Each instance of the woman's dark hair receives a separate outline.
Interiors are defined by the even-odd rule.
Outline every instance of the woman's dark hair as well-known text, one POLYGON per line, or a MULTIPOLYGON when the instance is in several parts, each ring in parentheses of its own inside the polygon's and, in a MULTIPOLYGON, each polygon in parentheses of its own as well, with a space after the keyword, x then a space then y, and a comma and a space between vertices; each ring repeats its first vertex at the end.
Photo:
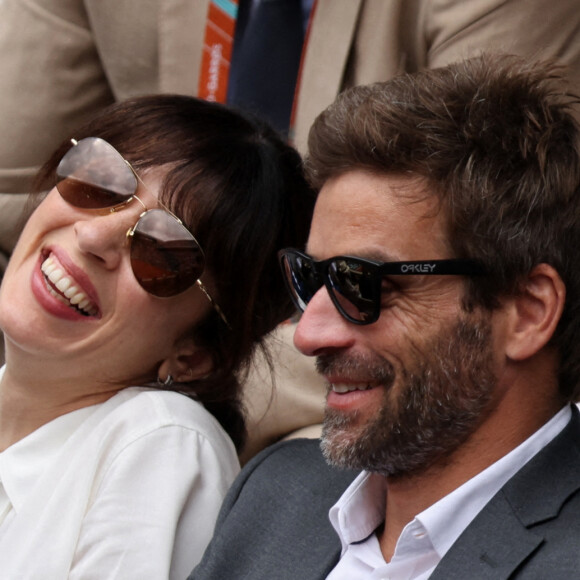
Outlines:
MULTIPOLYGON (((194 396, 216 417, 232 438, 237 448, 241 449, 245 436, 240 387, 256 347, 264 348, 264 337, 294 311, 278 267, 276 251, 285 246, 303 246, 306 241, 315 198, 303 176, 301 159, 297 152, 266 124, 255 118, 229 109, 221 105, 186 96, 158 95, 131 99, 111 106, 70 136, 78 140, 90 136, 101 137, 113 145, 142 176, 151 168, 163 166, 168 169, 159 193, 161 201, 184 222, 199 242, 206 256, 206 273, 211 276, 211 294, 227 317, 230 329, 213 309, 193 330, 198 345, 206 348, 213 358, 213 371, 204 378, 176 386, 179 391, 194 396)), ((55 167, 71 144, 66 140, 39 172, 35 189, 42 192, 56 184, 55 167)))

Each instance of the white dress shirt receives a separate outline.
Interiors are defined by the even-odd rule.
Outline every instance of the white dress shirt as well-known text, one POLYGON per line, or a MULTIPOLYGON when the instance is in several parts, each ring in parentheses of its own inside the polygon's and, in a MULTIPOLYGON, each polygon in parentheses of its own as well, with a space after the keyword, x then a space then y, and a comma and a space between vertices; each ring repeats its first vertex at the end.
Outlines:
POLYGON ((225 493, 240 468, 233 444, 216 420, 201 405, 178 393, 131 386, 102 404, 78 410, 53 420, 0 454, 0 578, 14 580, 118 580, 147 580, 184 579, 201 557, 211 537, 216 517, 225 493))
POLYGON ((389 563, 384 561, 375 530, 384 522, 387 488, 385 479, 380 476, 363 472, 351 484, 330 511, 329 517, 341 540, 342 552, 340 561, 327 577, 328 580, 349 580, 355 579, 384 580, 427 580, 446 553, 481 510, 517 471, 563 430, 571 417, 570 407, 566 406, 541 428, 511 452, 419 514, 406 526, 398 539, 393 557, 389 563))

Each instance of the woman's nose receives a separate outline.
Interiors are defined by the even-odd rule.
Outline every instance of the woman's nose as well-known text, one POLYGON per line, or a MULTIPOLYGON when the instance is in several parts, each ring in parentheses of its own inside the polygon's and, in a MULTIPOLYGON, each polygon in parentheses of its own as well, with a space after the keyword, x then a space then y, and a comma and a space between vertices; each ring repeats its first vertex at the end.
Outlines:
POLYGON ((338 312, 329 295, 327 290, 323 285, 309 302, 298 323, 294 336, 294 345, 304 354, 310 356, 316 356, 333 351, 346 349, 353 345, 355 325, 349 322, 338 312))
POLYGON ((117 267, 128 247, 127 233, 136 223, 143 208, 137 204, 104 214, 91 216, 86 219, 77 221, 74 226, 74 230, 79 248, 84 253, 98 259, 106 269, 113 269, 117 267))

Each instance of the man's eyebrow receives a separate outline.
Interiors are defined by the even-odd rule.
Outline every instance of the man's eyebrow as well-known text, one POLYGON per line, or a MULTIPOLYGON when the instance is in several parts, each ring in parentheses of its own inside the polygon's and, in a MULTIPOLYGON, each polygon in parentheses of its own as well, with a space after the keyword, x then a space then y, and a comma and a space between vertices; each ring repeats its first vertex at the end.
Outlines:
POLYGON ((311 257, 314 261, 320 261, 337 257, 350 257, 363 259, 378 262, 402 262, 413 261, 413 260, 391 255, 384 251, 375 249, 363 250, 365 249, 349 252, 337 253, 321 258, 315 254, 311 253, 307 247, 305 253, 311 257))
POLYGON ((377 250, 370 250, 372 251, 365 252, 359 257, 378 262, 393 262, 410 261, 404 259, 399 256, 390 254, 388 252, 377 250))

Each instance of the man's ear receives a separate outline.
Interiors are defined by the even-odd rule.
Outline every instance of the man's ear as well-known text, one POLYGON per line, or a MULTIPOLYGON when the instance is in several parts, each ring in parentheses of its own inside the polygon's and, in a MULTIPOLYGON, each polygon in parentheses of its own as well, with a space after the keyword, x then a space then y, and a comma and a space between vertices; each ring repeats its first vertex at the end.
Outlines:
POLYGON ((532 356, 542 349, 550 341, 562 314, 564 306, 566 291, 565 285, 556 270, 550 265, 542 263, 532 269, 518 294, 509 298, 506 305, 508 309, 507 316, 506 355, 513 360, 523 360, 532 356))
POLYGON ((174 382, 189 382, 203 377, 209 374, 213 368, 213 361, 209 351, 196 345, 192 338, 185 338, 178 341, 173 350, 172 354, 161 363, 158 372, 159 377, 163 380, 170 374, 174 382))

